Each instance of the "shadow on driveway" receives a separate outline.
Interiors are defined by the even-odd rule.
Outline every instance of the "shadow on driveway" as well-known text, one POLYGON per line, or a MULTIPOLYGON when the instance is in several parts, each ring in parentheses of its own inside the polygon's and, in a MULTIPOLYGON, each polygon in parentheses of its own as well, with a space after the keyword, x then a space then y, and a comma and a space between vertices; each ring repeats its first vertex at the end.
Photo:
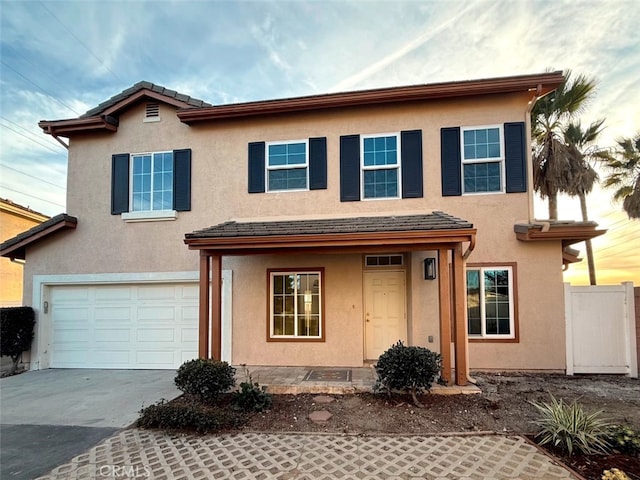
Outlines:
POLYGON ((24 373, 20 375, 2 378, 0 384, 0 478, 16 480, 31 479, 44 474, 97 444, 117 431, 130 425, 137 419, 140 409, 163 399, 172 399, 180 394, 173 383, 176 371, 164 370, 104 370, 82 369, 52 369, 24 373))

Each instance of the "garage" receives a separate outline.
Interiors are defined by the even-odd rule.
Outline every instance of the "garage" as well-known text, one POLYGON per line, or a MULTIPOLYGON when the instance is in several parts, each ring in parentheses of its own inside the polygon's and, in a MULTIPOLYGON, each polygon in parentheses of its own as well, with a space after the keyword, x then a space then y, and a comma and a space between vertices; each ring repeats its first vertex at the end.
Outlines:
POLYGON ((193 282, 176 283, 146 283, 91 285, 53 285, 49 287, 47 308, 50 325, 50 368, 160 369, 176 369, 182 362, 198 357, 198 284, 193 282))

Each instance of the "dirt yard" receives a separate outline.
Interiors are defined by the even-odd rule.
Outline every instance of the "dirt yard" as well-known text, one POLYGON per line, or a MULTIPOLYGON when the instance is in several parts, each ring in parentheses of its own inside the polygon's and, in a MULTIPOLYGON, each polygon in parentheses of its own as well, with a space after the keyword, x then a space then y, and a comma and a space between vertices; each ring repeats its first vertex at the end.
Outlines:
MULTIPOLYGON (((327 405, 314 402, 315 395, 275 395, 272 409, 267 412, 255 414, 242 430, 269 432, 277 431, 328 432, 365 435, 379 433, 414 434, 429 434, 449 432, 503 432, 533 434, 536 428, 531 422, 537 415, 531 401, 538 402, 547 401, 550 394, 569 402, 577 399, 588 412, 602 410, 605 416, 613 422, 630 426, 635 430, 640 430, 640 380, 622 377, 586 375, 570 377, 562 375, 532 374, 475 374, 474 377, 482 391, 480 395, 425 395, 420 398, 425 408, 416 408, 408 396, 393 396, 366 394, 334 395, 335 400, 327 405), (327 410, 333 415, 325 424, 316 424, 308 419, 308 415, 315 410, 327 410)), ((601 457, 581 456, 561 459, 586 478, 598 479, 605 468, 622 468, 634 480, 640 480, 640 458, 625 455, 610 455, 601 457)))

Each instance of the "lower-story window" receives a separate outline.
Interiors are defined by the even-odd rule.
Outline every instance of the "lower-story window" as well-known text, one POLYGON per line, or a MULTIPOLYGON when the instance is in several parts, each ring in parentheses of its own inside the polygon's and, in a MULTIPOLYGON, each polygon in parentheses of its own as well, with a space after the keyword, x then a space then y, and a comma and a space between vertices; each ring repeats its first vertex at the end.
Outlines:
POLYGON ((466 278, 467 282, 467 298, 468 334, 470 339, 516 339, 516 326, 515 265, 508 264, 506 265, 468 265, 466 278))
POLYGON ((322 285, 324 272, 322 268, 287 270, 268 270, 270 299, 269 312, 269 340, 324 340, 323 311, 323 296, 322 285))

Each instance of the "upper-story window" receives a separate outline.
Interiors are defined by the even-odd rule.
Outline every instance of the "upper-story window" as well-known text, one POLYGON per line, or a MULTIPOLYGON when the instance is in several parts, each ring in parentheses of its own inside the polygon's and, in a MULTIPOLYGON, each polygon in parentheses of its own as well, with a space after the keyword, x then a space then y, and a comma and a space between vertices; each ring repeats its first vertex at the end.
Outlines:
POLYGON ((131 170, 132 174, 131 185, 131 196, 130 211, 152 211, 173 210, 173 152, 159 152, 155 153, 135 154, 131 155, 131 170))
POLYGON ((267 143, 267 163, 266 161, 268 191, 299 190, 306 190, 308 187, 308 151, 307 140, 302 141, 280 142, 267 143))
POLYGON ((462 146, 463 194, 477 193, 504 192, 503 182, 504 160, 502 126, 488 126, 482 127, 462 128, 462 146))
POLYGON ((383 135, 365 135, 361 136, 362 180, 362 194, 364 199, 399 198, 400 186, 400 149, 399 134, 387 134, 383 135))
POLYGON ((176 218, 176 212, 191 210, 191 149, 181 149, 170 151, 143 153, 124 153, 112 155, 111 196, 111 215, 121 215, 123 220, 132 222, 143 221, 171 220, 176 218))

